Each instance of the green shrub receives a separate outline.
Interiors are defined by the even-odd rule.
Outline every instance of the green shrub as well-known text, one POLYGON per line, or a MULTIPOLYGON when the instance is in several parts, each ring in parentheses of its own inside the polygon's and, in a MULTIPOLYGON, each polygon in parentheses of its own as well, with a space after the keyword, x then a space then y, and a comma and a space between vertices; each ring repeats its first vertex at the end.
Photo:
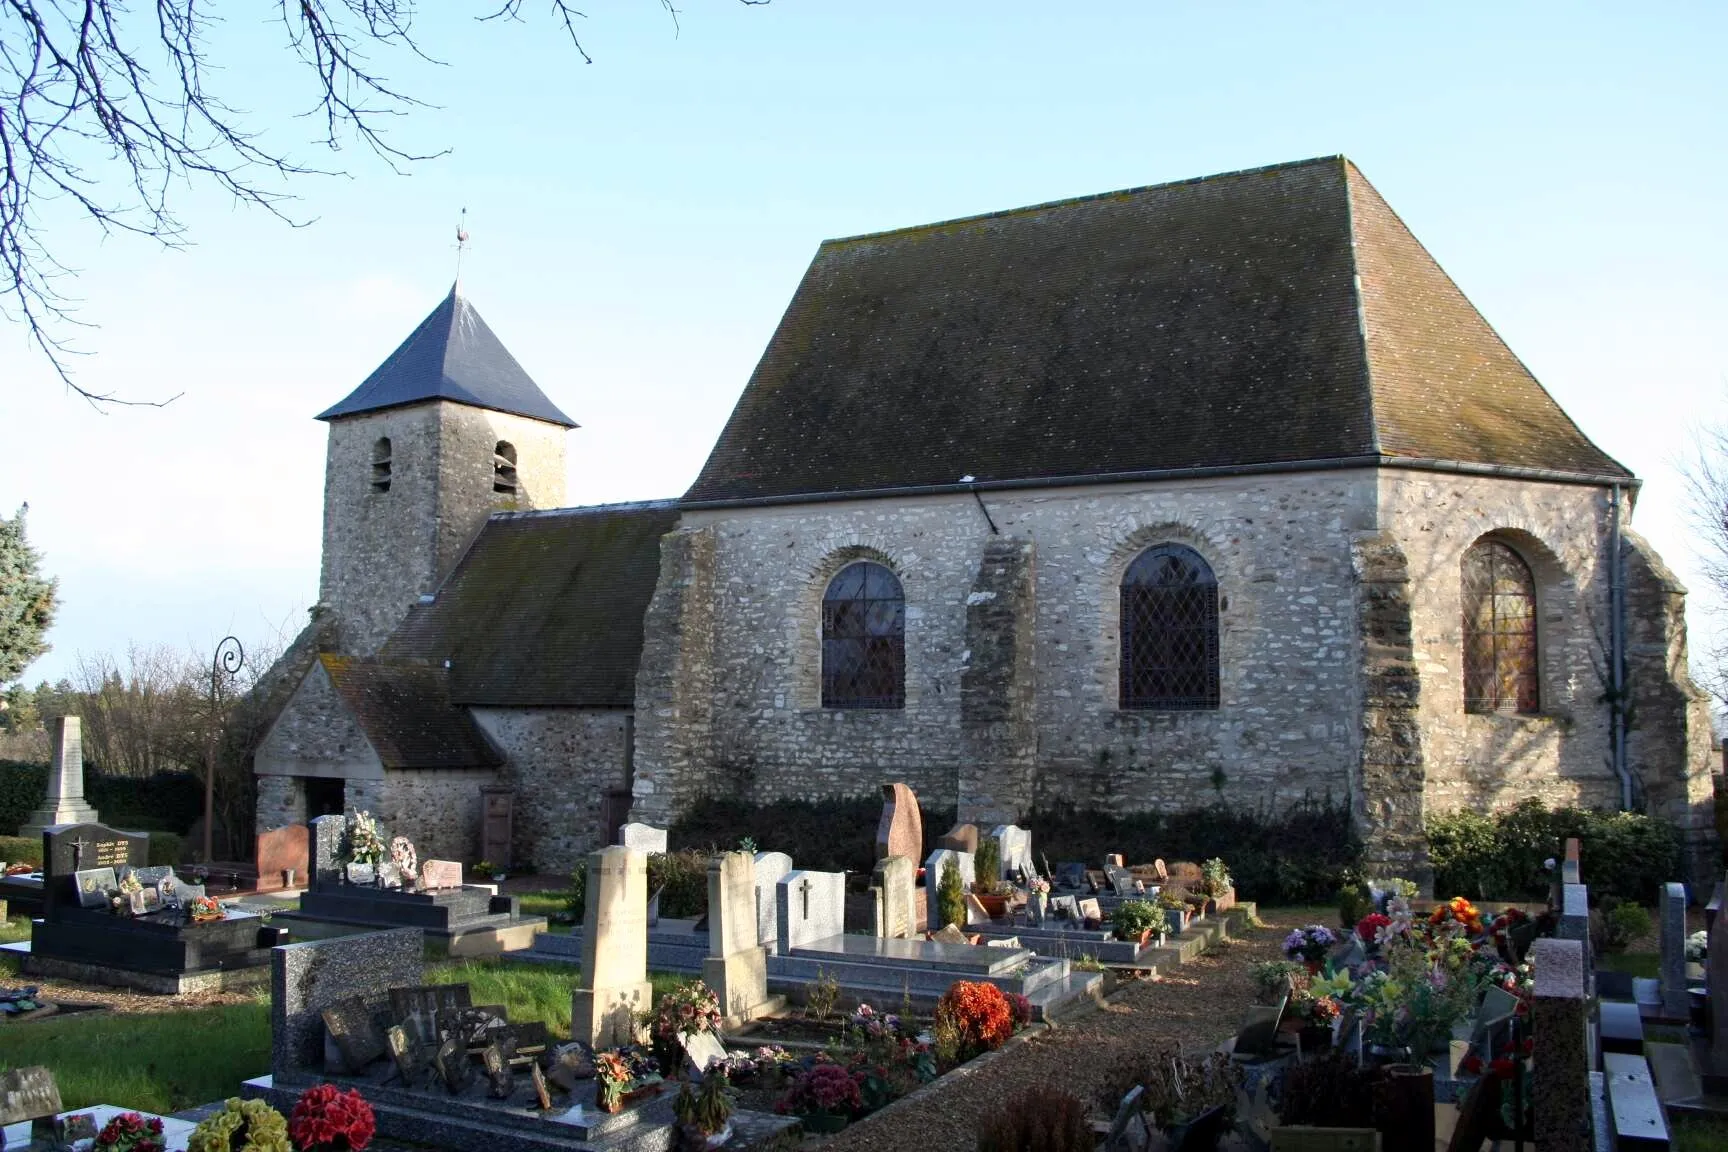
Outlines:
POLYGON ((1437 895, 1463 895, 1476 899, 1541 899, 1549 895, 1553 873, 1543 866, 1547 859, 1561 860, 1567 838, 1580 840, 1582 874, 1593 899, 1611 896, 1640 903, 1655 903, 1661 885, 1680 873, 1681 859, 1679 837, 1671 825, 1643 814, 1586 810, 1568 807, 1549 809, 1538 800, 1530 799, 1489 814, 1466 809, 1428 819, 1426 825, 1437 895))
POLYGON ((647 868, 649 893, 660 892, 659 913, 662 917, 681 918, 695 918, 706 914, 708 907, 708 871, 709 853, 692 849, 683 849, 667 853, 653 853, 649 855, 647 868))
POLYGON ((932 927, 938 930, 951 925, 964 926, 967 920, 963 883, 957 862, 950 856, 945 862, 939 882, 937 897, 938 915, 941 923, 932 927))
MULTIPOLYGON (((92 767, 85 772, 85 795, 89 803, 99 811, 103 824, 116 828, 171 832, 183 835, 203 813, 203 786, 200 776, 190 772, 160 772, 148 777, 110 776, 92 767)), ((0 760, 0 833, 11 833, 42 805, 47 792, 48 768, 47 764, 0 760)))
POLYGON ((1124 814, 1062 806, 1031 814, 1027 822, 1032 831, 1034 851, 1052 862, 1068 860, 1096 863, 1109 853, 1122 853, 1128 861, 1225 859, 1240 897, 1268 904, 1329 903, 1336 898, 1345 871, 1359 861, 1362 849, 1346 805, 1328 800, 1305 799, 1276 811, 1257 812, 1218 804, 1178 813, 1124 814))
POLYGON ((9 863, 26 862, 40 866, 42 862, 42 840, 38 837, 0 836, 0 860, 9 863))
MULTIPOLYGON (((788 853, 799 868, 869 875, 875 864, 875 837, 882 809, 880 794, 860 797, 832 797, 816 800, 779 800, 764 804, 709 798, 699 800, 669 828, 669 844, 674 847, 697 848, 736 844, 747 838, 764 850, 788 853)), ((926 845, 915 864, 920 864, 938 837, 954 822, 954 809, 922 808, 926 845)))
POLYGON ((975 873, 975 886, 982 889, 989 885, 994 885, 1001 877, 1001 861, 1000 846, 994 835, 981 831, 974 863, 975 873))
POLYGON ((1338 903, 1341 925, 1345 931, 1353 931, 1360 920, 1375 910, 1372 893, 1368 884, 1357 877, 1354 870, 1346 873, 1338 894, 1338 903))
POLYGON ((152 866, 176 866, 180 864, 184 838, 171 832, 154 831, 149 834, 147 863, 152 866))
POLYGON ((1622 952, 1634 942, 1648 936, 1652 927, 1652 918, 1644 908, 1634 903, 1617 901, 1613 896, 1603 900, 1603 950, 1611 952, 1622 952))
POLYGON ((1146 900, 1125 900, 1113 911, 1112 922, 1116 936, 1121 940, 1137 941, 1145 930, 1159 928, 1165 924, 1166 918, 1160 908, 1146 900))
POLYGON ((571 874, 571 883, 565 898, 566 910, 574 923, 579 925, 585 922, 586 901, 587 863, 585 859, 576 865, 571 874))

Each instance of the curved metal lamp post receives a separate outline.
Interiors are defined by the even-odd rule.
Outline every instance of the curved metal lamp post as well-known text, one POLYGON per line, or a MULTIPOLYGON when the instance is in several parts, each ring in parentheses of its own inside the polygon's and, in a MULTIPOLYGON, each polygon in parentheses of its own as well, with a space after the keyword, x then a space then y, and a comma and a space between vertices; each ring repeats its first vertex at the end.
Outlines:
POLYGON ((220 716, 221 680, 225 674, 231 681, 245 664, 244 649, 236 637, 230 635, 220 641, 213 656, 211 670, 211 708, 207 755, 204 810, 203 859, 206 866, 213 862, 213 814, 214 780, 217 769, 218 747, 221 720, 220 716))

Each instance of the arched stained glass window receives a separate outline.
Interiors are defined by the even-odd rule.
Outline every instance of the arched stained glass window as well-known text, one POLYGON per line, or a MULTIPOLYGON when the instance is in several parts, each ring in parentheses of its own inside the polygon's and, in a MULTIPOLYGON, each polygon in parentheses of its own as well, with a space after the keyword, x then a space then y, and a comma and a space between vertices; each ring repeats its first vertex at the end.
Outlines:
POLYGON ((829 708, 866 709, 896 709, 904 707, 904 598, 900 581, 887 567, 873 562, 856 562, 845 567, 829 582, 822 603, 822 706, 829 708))
POLYGON ((1495 540, 1478 541, 1465 554, 1462 565, 1465 702, 1466 712, 1535 714, 1540 710, 1535 584, 1530 568, 1512 547, 1495 540))
POLYGON ((1125 709, 1202 710, 1219 708, 1219 601, 1216 577, 1203 558, 1191 549, 1176 544, 1161 544, 1145 550, 1129 567, 1121 584, 1120 659, 1120 707, 1125 709))

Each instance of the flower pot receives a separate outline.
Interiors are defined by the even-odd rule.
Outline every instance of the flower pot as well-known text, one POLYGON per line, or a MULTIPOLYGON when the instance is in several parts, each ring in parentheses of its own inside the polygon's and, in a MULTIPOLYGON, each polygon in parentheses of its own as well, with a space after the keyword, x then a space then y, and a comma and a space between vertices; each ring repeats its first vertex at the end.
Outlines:
POLYGON ((1007 913, 1007 898, 1002 896, 988 895, 982 895, 976 897, 987 914, 993 919, 1000 919, 1007 913))
POLYGON ((801 1117, 801 1122, 806 1131, 813 1133, 830 1134, 839 1132, 847 1126, 850 1118, 843 1114, 812 1113, 801 1117))

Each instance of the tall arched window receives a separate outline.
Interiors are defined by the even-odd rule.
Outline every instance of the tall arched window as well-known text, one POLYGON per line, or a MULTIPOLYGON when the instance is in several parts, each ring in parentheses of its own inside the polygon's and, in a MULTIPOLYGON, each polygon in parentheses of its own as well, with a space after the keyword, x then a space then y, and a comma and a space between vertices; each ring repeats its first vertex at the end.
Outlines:
POLYGON ((498 441, 495 447, 494 462, 494 493, 515 495, 518 489, 517 452, 513 445, 505 441, 498 441))
POLYGON ((895 709, 904 707, 904 598, 900 581, 887 567, 873 562, 857 562, 844 567, 828 584, 822 603, 822 707, 857 709, 895 709))
POLYGON ((1464 555, 1462 570, 1465 701, 1466 711, 1478 713, 1537 713, 1540 706, 1535 584, 1532 572, 1521 556, 1505 543, 1490 539, 1476 542, 1464 555))
POLYGON ((1120 707, 1125 709, 1200 710, 1219 708, 1219 603, 1217 581, 1206 561, 1191 549, 1175 544, 1160 544, 1142 552, 1128 568, 1121 585, 1120 646, 1120 707))
POLYGON ((380 437, 375 441, 372 458, 371 485, 373 491, 381 493, 388 492, 391 484, 392 468, 392 445, 389 437, 380 437))

